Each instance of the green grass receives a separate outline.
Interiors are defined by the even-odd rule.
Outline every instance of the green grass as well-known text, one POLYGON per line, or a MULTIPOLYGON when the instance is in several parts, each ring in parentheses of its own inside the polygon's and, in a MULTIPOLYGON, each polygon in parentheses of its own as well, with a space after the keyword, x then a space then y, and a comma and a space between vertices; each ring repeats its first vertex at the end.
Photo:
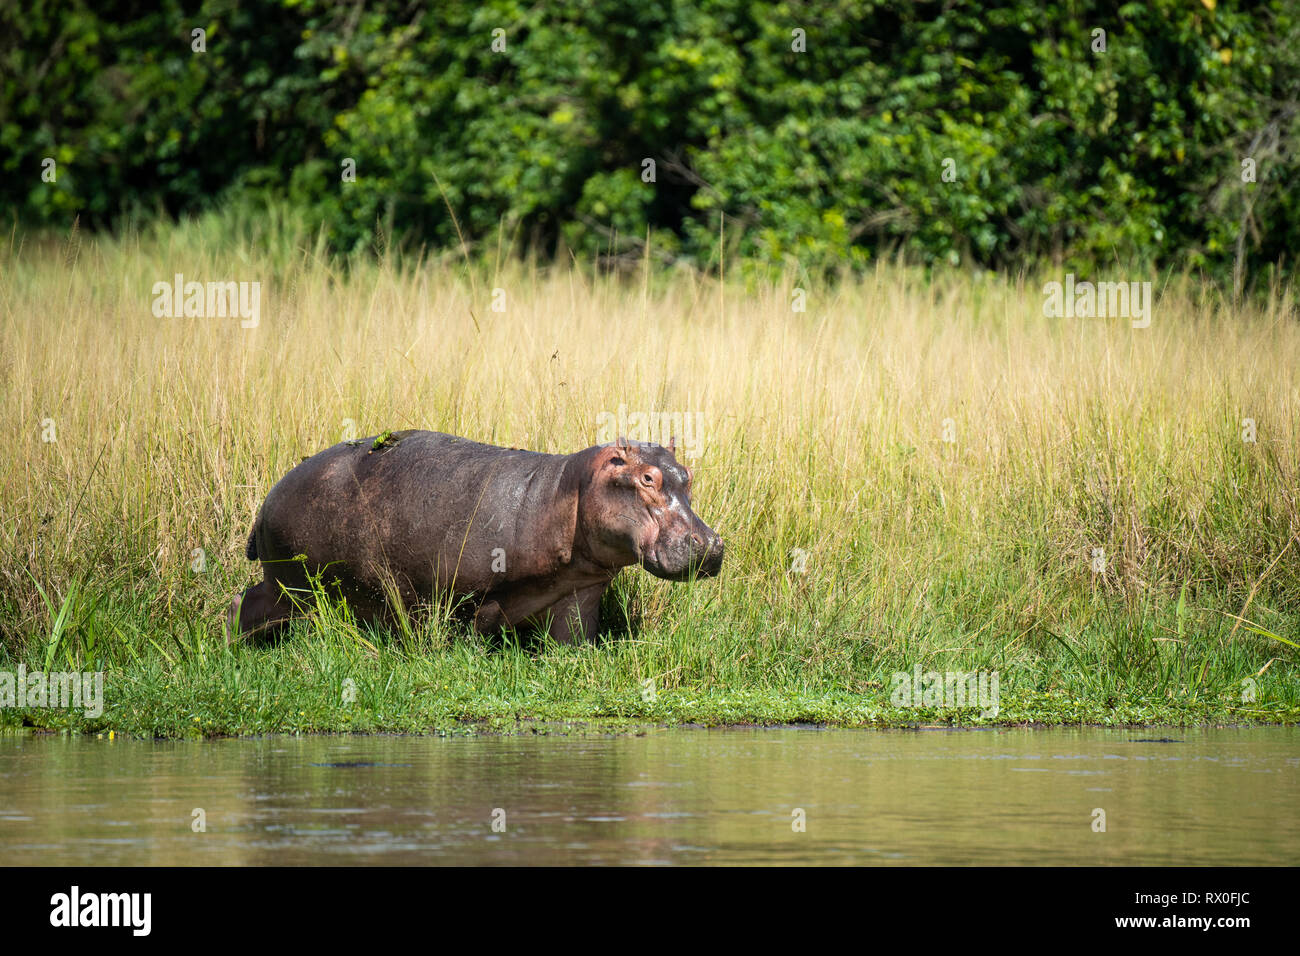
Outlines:
MULTIPOLYGON (((917 634, 913 653, 828 634, 821 622, 808 618, 759 640, 706 596, 683 593, 675 625, 608 637, 598 645, 560 646, 548 641, 489 640, 441 621, 418 622, 408 637, 357 626, 339 606, 328 606, 273 647, 220 644, 203 621, 152 635, 142 628, 137 642, 111 637, 127 659, 105 669, 105 711, 95 720, 75 711, 32 708, 0 711, 0 725, 167 737, 279 733, 528 731, 535 722, 576 722, 601 731, 655 724, 814 723, 847 726, 1078 724, 1294 723, 1300 716, 1300 696, 1294 681, 1257 677, 1255 701, 1244 701, 1242 681, 1259 670, 1250 644, 1231 636, 1232 620, 1175 606, 1131 632, 1132 619, 1102 606, 1080 634, 1051 634, 1042 648, 1008 641, 973 653, 935 654, 933 635, 917 634), (888 698, 893 674, 917 664, 928 670, 998 670, 1002 682, 998 714, 982 717, 981 708, 895 707, 888 698), (1163 643, 1161 637, 1182 631, 1206 635, 1199 642, 1163 643)), ((93 647, 51 642, 45 670, 75 669, 94 657, 93 647)), ((96 634, 64 606, 57 609, 73 633, 96 634)), ((619 618, 616 594, 607 616, 619 618)))
POLYGON ((1300 392, 1300 320, 1289 288, 1241 305, 1191 277, 1160 277, 1152 328, 1134 331, 1126 321, 1043 319, 1040 277, 925 275, 897 264, 822 286, 795 274, 775 283, 650 270, 619 280, 571 265, 334 259, 275 212, 229 236, 209 219, 91 239, 12 236, 0 259, 0 531, 0 670, 104 670, 106 709, 97 720, 47 709, 0 710, 0 726, 156 735, 505 729, 563 720, 605 728, 647 723, 819 722, 833 724, 1294 722, 1300 714, 1300 392), (220 623, 230 596, 255 580, 242 551, 254 513, 273 482, 302 458, 342 439, 426 427, 504 445, 567 453, 596 442, 598 415, 621 407, 700 414, 705 425, 694 506, 728 541, 720 578, 681 586, 625 570, 605 602, 606 637, 595 647, 489 642, 454 625, 445 604, 388 634, 359 629, 340 607, 325 607, 275 648, 224 647, 220 623), (149 307, 151 285, 173 275, 263 281, 263 322, 154 318, 149 307), (894 708, 888 698, 893 673, 998 670, 1001 711, 894 708), (808 292, 808 312, 790 310, 795 286, 808 292), (506 313, 491 310, 496 288, 505 289, 506 313), (1242 440, 1244 418, 1255 422, 1256 441, 1242 440))

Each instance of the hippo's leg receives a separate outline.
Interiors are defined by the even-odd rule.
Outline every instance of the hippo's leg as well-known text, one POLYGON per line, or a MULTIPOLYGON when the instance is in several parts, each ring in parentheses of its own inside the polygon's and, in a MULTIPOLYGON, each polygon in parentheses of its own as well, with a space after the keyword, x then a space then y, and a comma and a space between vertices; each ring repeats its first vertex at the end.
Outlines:
POLYGON ((230 644, 244 637, 251 636, 262 639, 273 637, 294 613, 291 603, 280 595, 278 583, 269 578, 249 588, 232 600, 227 617, 226 634, 226 643, 230 644))
POLYGON ((473 623, 476 631, 481 634, 496 634, 509 624, 499 603, 494 600, 488 600, 479 607, 475 614, 473 623))
MULTIPOLYGON (((557 642, 571 644, 582 640, 595 641, 599 631, 599 614, 602 597, 607 587, 607 583, 599 583, 574 592, 551 606, 549 610, 551 620, 549 633, 557 642)), ((544 613, 537 618, 542 620, 544 613)))

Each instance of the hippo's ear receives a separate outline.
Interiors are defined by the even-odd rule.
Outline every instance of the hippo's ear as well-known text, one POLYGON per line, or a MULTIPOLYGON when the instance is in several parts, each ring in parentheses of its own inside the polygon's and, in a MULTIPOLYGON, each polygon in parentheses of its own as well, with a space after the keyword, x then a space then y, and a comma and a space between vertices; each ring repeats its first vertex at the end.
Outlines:
POLYGON ((667 446, 667 450, 671 453, 675 453, 676 443, 676 439, 675 435, 672 435, 667 446))
POLYGON ((591 462, 591 473, 598 473, 607 464, 615 464, 620 467, 628 463, 628 459, 633 457, 634 451, 633 447, 629 445, 621 445, 617 442, 612 441, 610 445, 602 445, 598 455, 591 462))
POLYGON ((625 437, 620 436, 613 445, 614 450, 625 458, 634 459, 639 460, 641 453, 638 445, 625 437))

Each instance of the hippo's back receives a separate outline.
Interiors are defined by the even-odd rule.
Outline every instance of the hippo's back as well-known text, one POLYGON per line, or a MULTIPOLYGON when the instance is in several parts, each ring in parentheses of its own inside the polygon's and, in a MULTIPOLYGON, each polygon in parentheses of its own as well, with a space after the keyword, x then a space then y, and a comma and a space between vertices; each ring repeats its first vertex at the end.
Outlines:
POLYGON ((438 432, 410 430, 339 443, 298 464, 270 490, 255 524, 249 548, 261 562, 289 561, 304 554, 310 567, 330 567, 358 580, 371 580, 380 566, 394 571, 417 590, 456 579, 474 588, 492 582, 481 570, 484 549, 513 549, 520 537, 521 519, 527 522, 546 517, 547 501, 566 485, 566 466, 572 457, 497 447, 438 432))

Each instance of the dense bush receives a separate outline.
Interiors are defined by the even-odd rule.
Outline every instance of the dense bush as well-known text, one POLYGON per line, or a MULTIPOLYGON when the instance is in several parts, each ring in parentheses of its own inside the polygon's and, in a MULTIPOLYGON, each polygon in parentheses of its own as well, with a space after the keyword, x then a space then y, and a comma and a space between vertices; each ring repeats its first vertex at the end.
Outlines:
POLYGON ((343 250, 403 242, 444 247, 481 243, 636 258, 648 239, 659 256, 708 266, 724 236, 729 257, 813 266, 865 261, 897 249, 921 260, 1005 267, 1047 257, 1075 267, 1120 262, 1204 269, 1229 276, 1238 257, 1253 272, 1300 246, 1300 127, 1300 12, 1293 0, 1246 5, 1187 0, 1119 4, 1090 0, 840 0, 811 4, 741 0, 661 3, 493 0, 338 4, 327 0, 165 0, 160 6, 41 2, 0 12, 0 200, 24 224, 103 226, 140 205, 177 214, 236 197, 290 199, 343 250), (57 182, 41 180, 46 156, 57 160, 57 182), (192 52, 193 29, 206 30, 206 52, 192 52), (1254 160, 1256 183, 1242 182, 1245 160, 1254 160), (343 182, 344 161, 355 161, 356 182, 343 182), (647 158, 655 162, 655 183, 642 180, 647 158))

